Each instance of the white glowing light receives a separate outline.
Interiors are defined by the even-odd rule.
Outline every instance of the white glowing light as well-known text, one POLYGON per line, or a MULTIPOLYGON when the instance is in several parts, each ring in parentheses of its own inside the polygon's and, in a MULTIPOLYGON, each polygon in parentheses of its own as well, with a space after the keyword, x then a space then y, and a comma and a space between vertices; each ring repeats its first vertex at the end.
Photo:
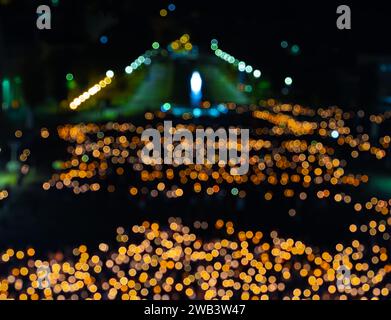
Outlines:
POLYGON ((253 67, 251 65, 247 65, 249 66, 246 66, 245 70, 247 73, 251 73, 253 71, 253 67))
POLYGON ((292 85, 293 81, 294 80, 290 77, 286 77, 285 80, 285 84, 289 86, 292 85))
POLYGON ((245 71, 246 65, 242 60, 241 62, 239 62, 238 66, 238 70, 241 72, 245 71))
POLYGON ((259 70, 255 70, 253 73, 253 74, 255 78, 259 78, 261 75, 261 71, 259 70))
POLYGON ((190 82, 191 86, 191 91, 196 94, 200 92, 202 87, 202 80, 199 72, 197 71, 196 71, 192 74, 190 82))
POLYGON ((339 132, 337 130, 333 130, 331 133, 332 138, 337 139, 339 136, 339 132))
POLYGON ((114 76, 114 72, 111 70, 109 70, 106 72, 106 76, 110 78, 113 78, 114 76))

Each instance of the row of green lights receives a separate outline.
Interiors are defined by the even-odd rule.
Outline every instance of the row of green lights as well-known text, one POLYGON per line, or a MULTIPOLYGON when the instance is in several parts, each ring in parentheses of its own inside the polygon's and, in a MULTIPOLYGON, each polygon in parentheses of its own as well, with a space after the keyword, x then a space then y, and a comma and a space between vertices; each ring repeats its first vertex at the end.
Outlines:
MULTIPOLYGON (((296 55, 300 53, 300 48, 297 44, 293 44, 290 50, 290 52, 294 55, 296 55)), ((281 46, 283 49, 287 49, 289 45, 287 41, 283 40, 285 41, 281 41, 281 46)))
POLYGON ((130 65, 126 66, 125 71, 127 74, 131 74, 143 64, 148 65, 152 64, 151 63, 151 57, 156 54, 156 50, 160 49, 160 45, 158 42, 154 42, 152 45, 153 50, 152 51, 150 50, 146 51, 143 55, 141 55, 133 61, 130 65))
MULTIPOLYGON (((95 85, 78 97, 73 100, 69 105, 72 110, 76 110, 79 106, 81 104, 99 91, 101 90, 102 86, 106 87, 106 85, 110 84, 112 80, 110 80, 114 77, 114 73, 111 69, 106 72, 106 78, 95 85), (106 82, 101 86, 100 83, 102 82, 106 82)), ((151 64, 151 57, 155 55, 160 46, 158 42, 154 42, 152 45, 153 50, 148 50, 142 55, 133 61, 130 65, 125 68, 125 73, 130 74, 140 66, 144 64, 148 65, 151 64)), ((75 86, 73 73, 66 73, 66 79, 69 83, 68 88, 73 89, 71 88, 75 86)))
POLYGON ((233 56, 219 49, 218 45, 218 41, 214 38, 211 42, 211 48, 215 53, 216 56, 233 65, 238 68, 239 72, 245 72, 249 74, 251 74, 252 73, 255 78, 260 78, 261 75, 261 71, 257 69, 253 70, 255 69, 250 65, 248 65, 243 61, 241 61, 237 59, 233 56))

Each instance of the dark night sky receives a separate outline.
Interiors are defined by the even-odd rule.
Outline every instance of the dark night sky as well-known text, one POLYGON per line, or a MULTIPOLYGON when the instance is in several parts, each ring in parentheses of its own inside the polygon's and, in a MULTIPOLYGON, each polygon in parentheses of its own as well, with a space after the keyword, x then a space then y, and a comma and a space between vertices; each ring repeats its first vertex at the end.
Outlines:
MULTIPOLYGON (((13 51, 35 64, 38 72, 40 63, 48 63, 54 66, 51 74, 62 74, 68 69, 83 69, 87 79, 93 71, 98 72, 114 65, 121 66, 140 54, 156 40, 164 44, 175 39, 184 32, 190 33, 195 44, 207 49, 212 38, 218 38, 222 48, 236 56, 260 68, 264 73, 276 81, 286 72, 299 73, 303 85, 302 92, 324 92, 327 88, 339 75, 334 70, 354 75, 357 69, 356 62, 358 57, 363 54, 371 54, 379 56, 391 54, 391 42, 387 39, 390 9, 382 2, 377 0, 369 2, 324 0, 320 1, 284 1, 280 0, 268 1, 228 1, 148 0, 144 1, 116 0, 59 0, 59 5, 55 6, 48 0, 38 2, 52 6, 53 29, 49 31, 39 31, 35 26, 37 2, 8 0, 12 3, 7 6, 0 6, 0 19, 5 39, 5 50, 13 51), (336 7, 342 4, 350 5, 352 12, 352 30, 337 30, 336 25, 336 7), (295 60, 280 48, 280 43, 283 39, 301 46, 301 56, 295 60), (159 17, 159 10, 166 7, 171 3, 175 3, 177 9, 164 18, 159 17), (103 33, 109 37, 109 43, 103 47, 98 40, 103 33), (56 48, 56 53, 45 57, 45 47, 56 48)), ((330 101, 338 100, 337 95, 330 94, 330 101)), ((9 57, 15 54, 7 52, 9 57)))
MULTIPOLYGON (((211 37, 217 37, 233 50, 251 56, 256 56, 264 52, 268 53, 274 46, 278 46, 280 38, 297 42, 310 51, 334 48, 349 52, 362 52, 391 53, 391 44, 386 37, 389 27, 388 18, 390 11, 386 4, 379 1, 350 4, 352 11, 352 31, 339 31, 335 26, 336 6, 343 3, 335 0, 319 1, 284 1, 280 0, 270 1, 183 1, 152 1, 106 0, 94 1, 60 0, 60 4, 56 6, 51 5, 53 17, 53 30, 45 33, 39 32, 38 37, 50 42, 85 42, 85 34, 80 30, 85 30, 85 24, 92 30, 99 32, 99 26, 90 16, 95 15, 99 17, 110 16, 114 18, 114 22, 108 26, 107 33, 113 36, 110 43, 114 52, 129 48, 141 50, 159 34, 163 39, 170 40, 183 31, 188 31, 202 44, 208 44, 211 37), (177 10, 165 18, 159 18, 159 10, 172 2, 176 4, 177 10)), ((38 32, 35 27, 35 5, 29 1, 14 1, 7 7, 0 7, 1 17, 7 30, 7 38, 11 41, 30 41, 26 36, 38 32)), ((40 4, 49 3, 51 1, 41 1, 40 4)), ((350 2, 343 1, 344 5, 350 2)))

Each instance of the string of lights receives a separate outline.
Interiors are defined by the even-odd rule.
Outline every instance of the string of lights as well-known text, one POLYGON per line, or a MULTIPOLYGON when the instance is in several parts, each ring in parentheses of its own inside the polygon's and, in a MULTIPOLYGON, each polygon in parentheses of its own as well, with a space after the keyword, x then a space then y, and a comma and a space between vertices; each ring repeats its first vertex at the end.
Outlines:
MULTIPOLYGON (((76 98, 68 105, 71 110, 75 110, 79 108, 79 106, 85 102, 112 83, 114 77, 114 73, 111 69, 106 72, 106 77, 102 79, 76 98)), ((151 63, 151 57, 157 54, 160 46, 158 42, 154 42, 152 46, 153 50, 148 50, 137 58, 131 63, 125 67, 125 72, 129 75, 139 68, 142 64, 149 66, 151 63)))
POLYGON ((236 58, 230 54, 224 51, 219 48, 218 42, 216 39, 212 39, 214 40, 211 40, 211 48, 214 52, 216 56, 232 65, 237 68, 239 72, 245 72, 248 74, 252 74, 252 76, 256 79, 260 78, 262 74, 260 70, 259 69, 255 69, 249 64, 236 58))
POLYGON ((69 105, 70 109, 74 110, 78 109, 80 105, 95 95, 104 88, 110 85, 114 76, 114 72, 112 70, 108 70, 106 73, 106 77, 102 79, 97 83, 92 86, 86 91, 73 100, 69 105))

